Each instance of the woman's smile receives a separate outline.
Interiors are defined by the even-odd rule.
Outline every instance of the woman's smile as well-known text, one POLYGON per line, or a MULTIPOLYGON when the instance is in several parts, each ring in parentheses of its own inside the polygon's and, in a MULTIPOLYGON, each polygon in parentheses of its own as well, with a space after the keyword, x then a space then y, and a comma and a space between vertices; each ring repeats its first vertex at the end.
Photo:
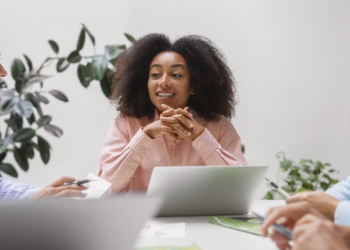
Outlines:
POLYGON ((175 96, 175 93, 173 93, 169 91, 165 91, 161 90, 162 91, 157 91, 156 95, 159 100, 165 102, 171 99, 175 96))

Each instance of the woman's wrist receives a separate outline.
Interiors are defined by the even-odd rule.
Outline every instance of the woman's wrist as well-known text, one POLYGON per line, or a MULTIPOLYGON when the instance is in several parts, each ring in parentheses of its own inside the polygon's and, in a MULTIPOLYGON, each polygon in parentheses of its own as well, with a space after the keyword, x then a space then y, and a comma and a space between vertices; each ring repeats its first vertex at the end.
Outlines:
POLYGON ((152 139, 156 138, 152 135, 150 128, 149 130, 148 126, 148 124, 147 126, 142 128, 143 132, 152 139))
POLYGON ((203 134, 205 130, 205 127, 200 126, 196 131, 194 134, 195 136, 192 140, 192 141, 196 140, 199 136, 203 134))

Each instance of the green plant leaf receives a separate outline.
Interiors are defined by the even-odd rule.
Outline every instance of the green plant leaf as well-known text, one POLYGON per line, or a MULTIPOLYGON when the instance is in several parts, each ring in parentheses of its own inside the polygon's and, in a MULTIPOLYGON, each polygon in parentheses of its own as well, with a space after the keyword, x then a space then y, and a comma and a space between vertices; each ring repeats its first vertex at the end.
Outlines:
POLYGON ((18 129, 19 129, 17 125, 13 120, 7 119, 5 121, 6 125, 7 123, 9 127, 14 131, 18 131, 18 129))
POLYGON ((33 70, 33 66, 32 62, 29 58, 29 57, 24 54, 23 55, 24 57, 28 66, 30 72, 31 71, 33 70))
POLYGON ((43 115, 43 114, 40 104, 36 98, 32 93, 26 93, 25 96, 26 100, 30 101, 32 104, 36 109, 40 117, 43 115))
POLYGON ((301 187, 295 191, 297 192, 295 193, 301 193, 306 191, 310 191, 306 189, 307 188, 301 187))
POLYGON ((136 39, 134 37, 127 33, 124 33, 125 36, 130 42, 135 43, 136 41, 136 39))
POLYGON ((14 121, 16 124, 18 128, 22 128, 23 126, 23 120, 22 116, 21 116, 17 114, 11 114, 11 115, 10 119, 14 121))
POLYGON ((80 83, 86 88, 87 88, 92 80, 93 80, 91 71, 90 70, 88 67, 80 64, 78 67, 77 72, 80 83))
POLYGON ((93 36, 84 24, 83 25, 82 23, 83 27, 87 33, 93 45, 94 47, 95 45, 95 40, 94 36, 93 36))
POLYGON ((33 104, 29 101, 20 101, 14 106, 14 110, 18 115, 27 117, 28 118, 32 115, 33 111, 33 104))
POLYGON ((16 103, 19 101, 18 97, 12 97, 14 98, 7 97, 5 98, 3 98, 0 103, 0 115, 5 115, 12 112, 16 103))
POLYGON ((48 124, 46 125, 44 125, 44 127, 45 131, 46 131, 51 134, 59 138, 63 135, 63 133, 62 129, 61 129, 58 127, 54 125, 48 124))
POLYGON ((85 41, 85 30, 86 29, 82 28, 78 39, 77 48, 76 50, 79 51, 83 48, 85 41))
POLYGON ((67 61, 70 63, 77 63, 81 61, 81 57, 79 53, 79 51, 75 51, 71 52, 67 58, 67 61))
POLYGON ((57 54, 59 53, 59 48, 58 44, 54 41, 52 40, 50 40, 48 41, 53 51, 57 54))
POLYGON ((245 152, 245 145, 243 144, 241 144, 241 150, 244 155, 245 152))
POLYGON ((35 118, 34 111, 31 116, 32 117, 27 118, 28 123, 31 125, 35 122, 35 118))
POLYGON ((70 64, 67 60, 66 58, 60 58, 57 63, 56 68, 57 72, 62 72, 68 68, 70 64))
POLYGON ((99 55, 98 56, 94 56, 92 61, 91 66, 92 73, 95 79, 99 81, 102 80, 108 68, 109 61, 103 56, 99 55))
POLYGON ((281 167, 283 171, 287 171, 292 167, 293 163, 294 162, 287 160, 282 161, 280 163, 280 167, 281 167))
POLYGON ((49 104, 49 99, 42 95, 38 92, 35 92, 36 99, 40 102, 41 102, 45 104, 49 104))
POLYGON ((13 152, 14 153, 14 157, 17 163, 23 171, 27 171, 29 167, 29 163, 27 157, 27 155, 22 152, 16 147, 14 147, 13 152))
POLYGON ((1 153, 0 154, 0 163, 4 160, 7 154, 7 150, 1 153))
POLYGON ((321 188, 325 191, 329 188, 330 184, 325 182, 320 182, 320 184, 321 188))
POLYGON ((50 90, 49 93, 58 99, 64 102, 68 102, 68 99, 66 95, 60 91, 56 90, 50 90))
POLYGON ((110 45, 105 47, 105 53, 104 55, 107 60, 110 61, 115 59, 125 50, 123 45, 110 45))
POLYGON ((12 63, 11 68, 11 73, 14 80, 16 80, 21 74, 25 73, 25 67, 23 63, 20 59, 16 58, 12 63))
POLYGON ((34 157, 34 147, 31 141, 29 142, 21 143, 20 151, 25 155, 26 155, 27 158, 33 159, 34 157))
POLYGON ((274 200, 273 194, 269 191, 268 191, 263 198, 263 200, 274 200))
POLYGON ((22 128, 18 130, 13 138, 13 141, 16 142, 23 142, 31 140, 35 135, 36 134, 34 129, 30 128, 22 128))
POLYGON ((8 145, 13 143, 13 139, 16 134, 17 133, 13 133, 13 134, 8 135, 5 139, 2 144, 3 144, 3 146, 7 147, 8 145))
POLYGON ((21 73, 23 74, 20 74, 17 78, 15 82, 15 89, 20 95, 22 92, 22 90, 25 85, 27 81, 27 78, 25 77, 25 73, 21 73))
POLYGON ((0 171, 1 171, 6 174, 13 177, 17 178, 18 176, 18 174, 16 170, 13 166, 12 164, 6 163, 0 163, 0 171))
POLYGON ((38 143, 37 145, 39 150, 42 161, 46 164, 49 162, 50 158, 50 148, 51 148, 49 144, 45 139, 40 136, 37 135, 38 143))
POLYGON ((102 80, 100 81, 100 85, 102 90, 104 94, 107 98, 111 98, 110 97, 112 93, 112 89, 111 91, 112 85, 112 77, 110 75, 110 70, 108 70, 102 80))
POLYGON ((46 115, 41 117, 36 121, 36 122, 39 127, 43 126, 50 123, 52 119, 52 117, 48 115, 46 115))
POLYGON ((340 181, 336 179, 330 179, 329 183, 330 181, 330 185, 333 185, 338 183, 340 181))
POLYGON ((49 78, 53 77, 52 76, 40 75, 33 75, 33 76, 29 78, 27 83, 28 85, 31 84, 45 81, 46 80, 49 78))

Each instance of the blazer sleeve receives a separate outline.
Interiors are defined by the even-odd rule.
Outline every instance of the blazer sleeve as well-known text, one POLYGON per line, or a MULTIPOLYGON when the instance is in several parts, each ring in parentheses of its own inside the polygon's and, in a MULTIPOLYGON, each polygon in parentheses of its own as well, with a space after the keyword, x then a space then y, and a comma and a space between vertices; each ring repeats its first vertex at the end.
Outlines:
POLYGON ((219 122, 220 129, 219 136, 218 140, 212 135, 208 129, 207 129, 197 138, 192 142, 194 148, 203 159, 207 165, 218 166, 216 165, 226 166, 224 165, 239 166, 244 166, 248 165, 245 159, 241 150, 241 141, 239 136, 234 127, 226 117, 222 116, 219 122))
POLYGON ((132 185, 132 179, 137 168, 140 164, 144 156, 152 145, 152 139, 143 132, 141 127, 136 134, 130 139, 128 134, 127 127, 125 123, 125 118, 118 116, 113 122, 106 139, 99 159, 98 176, 108 181, 112 184, 107 193, 116 193, 128 190, 132 185))

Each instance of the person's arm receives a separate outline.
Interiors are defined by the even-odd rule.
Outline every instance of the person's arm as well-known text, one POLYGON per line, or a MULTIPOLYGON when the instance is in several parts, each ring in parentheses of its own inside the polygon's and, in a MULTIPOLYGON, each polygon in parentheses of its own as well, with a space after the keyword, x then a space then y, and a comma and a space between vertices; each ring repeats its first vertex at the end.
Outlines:
POLYGON ((58 179, 51 184, 43 188, 38 188, 30 185, 19 183, 14 183, 9 180, 4 180, 0 177, 0 200, 4 200, 8 201, 15 200, 27 200, 25 199, 34 200, 48 198, 76 197, 86 197, 81 191, 87 189, 83 186, 74 186, 76 185, 61 186, 66 182, 75 181, 75 179, 71 177, 67 177, 63 176, 58 179))
POLYGON ((152 139, 143 132, 142 128, 135 134, 133 138, 129 138, 124 118, 119 115, 113 122, 108 134, 100 156, 98 174, 102 178, 112 183, 112 185, 108 192, 116 193, 128 190, 132 184, 132 179, 136 170, 146 153, 152 145, 152 139))
POLYGON ((326 191, 326 193, 341 201, 344 200, 350 201, 350 176, 349 176, 346 181, 342 181, 336 184, 331 188, 326 191))
POLYGON ((15 183, 9 180, 5 180, 1 178, 0 179, 0 200, 24 200, 29 198, 30 197, 39 190, 41 189, 33 186, 20 183, 15 183))
POLYGON ((203 159, 207 165, 230 165, 243 166, 248 165, 245 159, 241 150, 241 141, 239 136, 235 129, 228 119, 223 116, 219 120, 220 132, 220 136, 218 142, 214 137, 207 129, 198 137, 192 142, 194 148, 203 159))
POLYGON ((341 225, 350 226, 350 201, 341 201, 337 206, 335 211, 334 218, 334 223, 337 224, 341 225))

